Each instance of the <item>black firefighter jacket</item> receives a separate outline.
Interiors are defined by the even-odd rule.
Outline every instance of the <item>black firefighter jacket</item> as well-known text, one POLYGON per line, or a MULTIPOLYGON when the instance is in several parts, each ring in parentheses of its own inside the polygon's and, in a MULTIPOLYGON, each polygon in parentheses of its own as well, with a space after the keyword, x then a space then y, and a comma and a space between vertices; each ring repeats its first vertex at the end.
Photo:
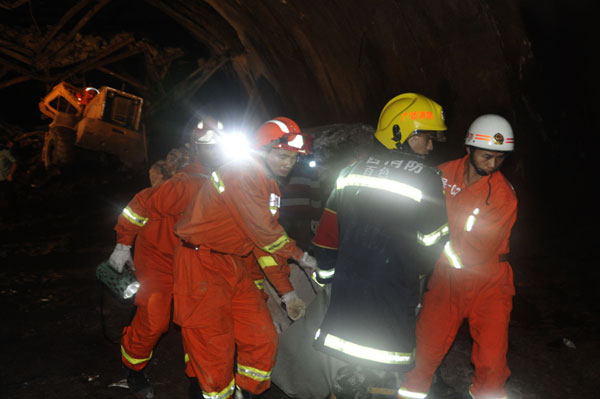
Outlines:
POLYGON ((447 241, 448 233, 446 207, 439 170, 424 165, 422 157, 393 151, 379 150, 364 159, 352 164, 341 171, 328 201, 313 243, 317 248, 318 269, 315 274, 319 283, 332 283, 331 302, 314 343, 315 348, 349 362, 380 369, 403 371, 411 367, 414 359, 416 311, 420 298, 420 279, 432 270, 447 241))

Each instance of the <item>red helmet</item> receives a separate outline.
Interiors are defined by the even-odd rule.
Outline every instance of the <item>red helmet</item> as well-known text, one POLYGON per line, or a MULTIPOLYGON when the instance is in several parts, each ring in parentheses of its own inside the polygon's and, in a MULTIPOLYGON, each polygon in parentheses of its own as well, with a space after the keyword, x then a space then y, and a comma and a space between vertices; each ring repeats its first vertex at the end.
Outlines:
POLYGON ((305 155, 310 153, 310 144, 312 141, 312 137, 303 134, 296 122, 286 117, 277 117, 267 121, 258 129, 256 133, 254 145, 257 149, 269 146, 272 148, 278 148, 296 152, 300 154, 305 155))

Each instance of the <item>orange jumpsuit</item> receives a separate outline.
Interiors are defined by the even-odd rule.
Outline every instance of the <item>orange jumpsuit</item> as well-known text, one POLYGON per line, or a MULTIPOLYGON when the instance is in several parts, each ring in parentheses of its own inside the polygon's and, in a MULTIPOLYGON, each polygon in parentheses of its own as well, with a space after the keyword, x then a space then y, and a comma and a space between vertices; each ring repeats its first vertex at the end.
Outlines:
POLYGON ((125 327, 121 342, 122 361, 128 368, 138 371, 146 366, 152 355, 152 351, 161 335, 168 330, 171 310, 173 280, 172 267, 174 253, 178 240, 173 231, 174 225, 201 186, 208 178, 204 168, 198 163, 192 163, 170 179, 158 186, 145 189, 137 193, 121 214, 115 227, 117 234, 117 242, 126 245, 132 245, 135 239, 134 265, 136 269, 135 274, 140 283, 140 287, 135 297, 136 313, 130 325, 125 327))
POLYGON ((450 231, 450 242, 457 255, 456 261, 451 265, 446 257, 440 256, 430 280, 417 325, 416 366, 406 376, 398 396, 402 398, 424 398, 429 390, 434 373, 449 349, 464 318, 468 318, 471 335, 473 339, 472 359, 475 369, 470 390, 471 397, 478 399, 498 399, 506 397, 504 386, 510 372, 507 366, 508 328, 514 292, 512 268, 505 258, 509 251, 509 236, 516 218, 517 202, 513 187, 498 170, 490 176, 484 176, 474 183, 465 187, 464 172, 468 156, 440 165, 443 176, 450 231))
POLYGON ((248 159, 228 163, 211 175, 211 183, 205 184, 175 227, 175 232, 182 240, 182 245, 176 249, 174 264, 174 321, 181 326, 184 347, 192 369, 198 379, 205 398, 226 399, 234 393, 235 385, 258 395, 269 387, 271 370, 274 364, 278 337, 265 302, 254 285, 253 280, 244 264, 244 257, 254 253, 268 278, 276 274, 282 279, 289 274, 287 258, 301 259, 302 253, 277 222, 279 191, 276 181, 267 175, 261 159, 248 159), (234 359, 237 347, 237 364, 234 377, 234 359))

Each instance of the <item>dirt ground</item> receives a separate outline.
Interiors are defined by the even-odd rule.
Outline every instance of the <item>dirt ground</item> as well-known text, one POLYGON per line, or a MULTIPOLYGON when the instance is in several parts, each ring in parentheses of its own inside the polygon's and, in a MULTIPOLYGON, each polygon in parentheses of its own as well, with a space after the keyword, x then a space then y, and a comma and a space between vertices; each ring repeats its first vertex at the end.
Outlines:
MULTIPOLYGON (((129 320, 134 309, 131 303, 119 302, 106 290, 102 291, 95 275, 95 267, 108 257, 115 244, 113 226, 122 208, 137 191, 147 185, 147 177, 118 169, 104 169, 98 165, 53 178, 37 187, 18 182, 2 186, 2 212, 0 250, 0 307, 1 311, 0 398, 42 398, 46 399, 87 398, 134 398, 128 390, 112 385, 125 378, 120 363, 118 339, 121 329, 129 320)), ((555 231, 548 241, 532 235, 541 233, 534 226, 534 219, 524 213, 513 234, 520 244, 513 247, 513 265, 517 290, 511 324, 508 360, 512 375, 508 383, 509 399, 593 398, 600 375, 600 324, 597 285, 599 273, 590 255, 556 250, 564 235, 555 231)), ((183 355, 178 328, 173 324, 156 349, 147 373, 155 386, 156 398, 186 398, 188 382, 184 374, 183 355)), ((464 325, 441 371, 449 383, 462 392, 468 388, 471 370, 470 357, 471 341, 464 325)), ((268 399, 287 398, 274 386, 262 396, 268 399)))

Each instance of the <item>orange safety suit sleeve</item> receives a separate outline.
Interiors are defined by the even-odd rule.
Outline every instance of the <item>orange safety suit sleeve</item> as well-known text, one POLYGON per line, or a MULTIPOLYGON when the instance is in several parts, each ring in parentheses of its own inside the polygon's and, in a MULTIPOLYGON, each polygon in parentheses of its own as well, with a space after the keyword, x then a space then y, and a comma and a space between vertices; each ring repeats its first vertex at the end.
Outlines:
MULTIPOLYGON (((239 220, 239 226, 247 237, 259 248, 267 252, 273 256, 285 259, 292 258, 296 260, 302 259, 303 251, 295 245, 295 241, 289 238, 283 228, 276 220, 271 211, 269 202, 271 194, 268 190, 268 182, 264 173, 257 173, 256 168, 237 168, 225 170, 222 177, 225 188, 223 192, 224 201, 234 216, 235 220, 239 220), (236 175, 231 177, 230 173, 236 175)), ((218 174, 214 172, 213 177, 218 174)))
POLYGON ((253 253, 257 260, 260 267, 268 280, 278 292, 280 296, 290 292, 294 289, 289 279, 290 269, 286 259, 277 255, 273 256, 269 253, 255 246, 253 253))
POLYGON ((493 261, 498 261, 498 255, 502 246, 509 236, 517 215, 517 202, 513 192, 505 192, 503 196, 495 199, 489 206, 483 207, 469 231, 461 227, 460 233, 450 237, 453 247, 460 258, 463 266, 476 265, 493 261))
POLYGON ((184 211, 198 189, 198 185, 191 183, 192 178, 183 173, 178 173, 156 188, 147 201, 146 206, 150 214, 164 216, 169 215, 176 216, 180 216, 184 211))
POLYGON ((123 210, 119 216, 115 230, 117 234, 117 243, 132 246, 136 236, 140 230, 149 220, 148 205, 148 201, 154 191, 154 187, 149 187, 138 192, 123 210))

